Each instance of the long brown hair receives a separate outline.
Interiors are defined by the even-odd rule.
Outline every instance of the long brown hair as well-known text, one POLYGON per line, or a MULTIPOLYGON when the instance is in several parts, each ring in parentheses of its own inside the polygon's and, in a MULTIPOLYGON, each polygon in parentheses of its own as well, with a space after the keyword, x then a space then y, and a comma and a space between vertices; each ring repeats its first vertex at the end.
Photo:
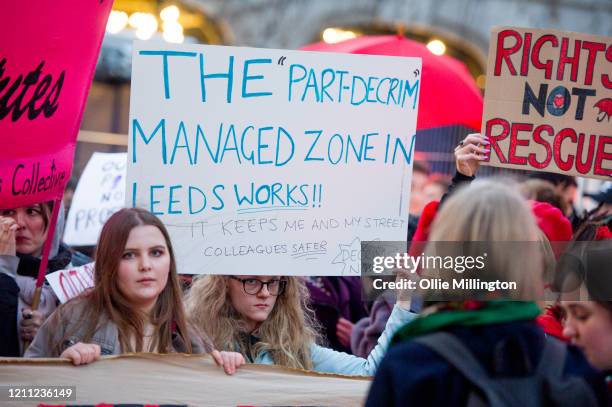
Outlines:
MULTIPOLYGON (((130 232, 137 226, 155 226, 163 234, 170 256, 170 268, 167 285, 159 296, 152 312, 151 323, 156 327, 151 348, 163 353, 172 351, 172 337, 174 332, 181 336, 188 354, 193 352, 182 301, 182 294, 177 274, 174 254, 168 232, 160 220, 148 211, 138 208, 122 209, 111 216, 105 224, 101 232, 97 248, 95 262, 95 286, 90 292, 75 300, 75 304, 85 300, 84 310, 75 329, 85 327, 82 341, 86 342, 91 339, 101 324, 108 320, 116 324, 120 343, 123 352, 143 352, 143 343, 145 316, 133 307, 129 300, 119 290, 117 277, 119 266, 130 232), (135 349, 132 345, 132 337, 135 343, 135 349)), ((68 331, 59 346, 72 334, 68 331)), ((70 306, 71 302, 65 305, 70 306)))
POLYGON ((259 342, 251 348, 243 317, 233 308, 228 292, 228 277, 219 275, 207 275, 195 280, 186 298, 186 310, 191 322, 199 329, 210 334, 215 348, 220 350, 237 351, 253 359, 263 352, 268 352, 275 364, 295 368, 312 369, 310 346, 319 339, 314 314, 308 304, 308 291, 303 281, 297 277, 282 277, 287 281, 285 290, 278 298, 269 316, 258 329, 259 342))

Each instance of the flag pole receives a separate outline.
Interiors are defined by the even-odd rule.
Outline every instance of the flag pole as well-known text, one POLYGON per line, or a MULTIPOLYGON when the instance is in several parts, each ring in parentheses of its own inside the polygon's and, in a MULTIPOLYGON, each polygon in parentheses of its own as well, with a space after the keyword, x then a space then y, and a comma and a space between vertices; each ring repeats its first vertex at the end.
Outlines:
MULTIPOLYGON (((31 307, 32 311, 37 310, 39 306, 42 292, 42 288, 45 278, 51 246, 54 239, 54 235, 61 202, 61 198, 56 198, 53 202, 53 209, 48 229, 47 237, 43 246, 40 265, 31 307)), ((26 350, 30 343, 29 341, 25 341, 23 349, 26 350)))

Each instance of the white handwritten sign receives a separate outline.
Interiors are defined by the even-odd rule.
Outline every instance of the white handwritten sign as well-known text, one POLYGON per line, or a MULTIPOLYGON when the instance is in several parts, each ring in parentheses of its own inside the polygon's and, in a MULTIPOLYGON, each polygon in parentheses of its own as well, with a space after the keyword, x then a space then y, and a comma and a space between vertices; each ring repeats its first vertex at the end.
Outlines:
POLYGON ((79 180, 71 205, 64 234, 64 241, 70 245, 96 245, 103 225, 110 216, 125 205, 125 191, 126 185, 125 178, 127 153, 99 153, 95 152, 92 156, 79 180))
POLYGON ((47 275, 46 278, 51 287, 61 303, 65 303, 88 289, 94 286, 94 263, 92 262, 79 267, 56 271, 47 275))
POLYGON ((169 229, 177 255, 179 273, 315 275, 355 275, 360 269, 360 241, 365 240, 402 240, 406 239, 409 193, 420 83, 421 59, 229 47, 157 44, 136 41, 133 56, 126 204, 145 208, 158 215, 169 229))

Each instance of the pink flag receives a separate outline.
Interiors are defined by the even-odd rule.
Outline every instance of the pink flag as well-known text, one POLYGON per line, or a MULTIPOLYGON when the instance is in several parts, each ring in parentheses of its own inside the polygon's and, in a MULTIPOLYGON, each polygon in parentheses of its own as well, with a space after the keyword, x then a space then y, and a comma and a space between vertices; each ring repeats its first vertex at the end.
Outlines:
POLYGON ((112 0, 31 0, 5 2, 0 13, 0 208, 12 208, 55 199, 61 196, 71 173, 76 139, 108 17, 112 6, 112 0))

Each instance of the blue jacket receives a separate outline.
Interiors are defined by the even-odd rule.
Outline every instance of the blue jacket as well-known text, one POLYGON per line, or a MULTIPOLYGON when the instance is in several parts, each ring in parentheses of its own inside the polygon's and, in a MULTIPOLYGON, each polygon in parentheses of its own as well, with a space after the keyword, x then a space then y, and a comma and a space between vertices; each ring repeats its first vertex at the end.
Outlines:
MULTIPOLYGON (((370 389, 366 406, 456 406, 465 405, 469 395, 473 388, 467 380, 441 357, 425 346, 408 340, 393 346, 389 351, 382 362, 370 389)), ((546 335, 534 321, 518 321, 514 322, 472 327, 452 327, 445 331, 453 334, 467 346, 474 356, 489 373, 493 371, 494 349, 499 340, 514 337, 519 341, 532 366, 536 366, 539 361, 546 335)), ((569 346, 565 363, 564 374, 582 376, 592 388, 601 405, 606 405, 607 395, 603 375, 592 368, 587 362, 579 349, 569 346)), ((518 367, 514 360, 505 360, 503 374, 516 375, 518 367)))
MULTIPOLYGON (((390 340, 398 329, 416 317, 415 314, 396 305, 393 310, 384 330, 378 341, 377 345, 372 351, 366 359, 320 346, 313 343, 310 347, 313 367, 313 370, 320 372, 333 373, 349 375, 366 375, 370 376, 374 375, 388 347, 390 340)), ((261 352, 253 363, 270 365, 275 364, 268 352, 261 352)))

